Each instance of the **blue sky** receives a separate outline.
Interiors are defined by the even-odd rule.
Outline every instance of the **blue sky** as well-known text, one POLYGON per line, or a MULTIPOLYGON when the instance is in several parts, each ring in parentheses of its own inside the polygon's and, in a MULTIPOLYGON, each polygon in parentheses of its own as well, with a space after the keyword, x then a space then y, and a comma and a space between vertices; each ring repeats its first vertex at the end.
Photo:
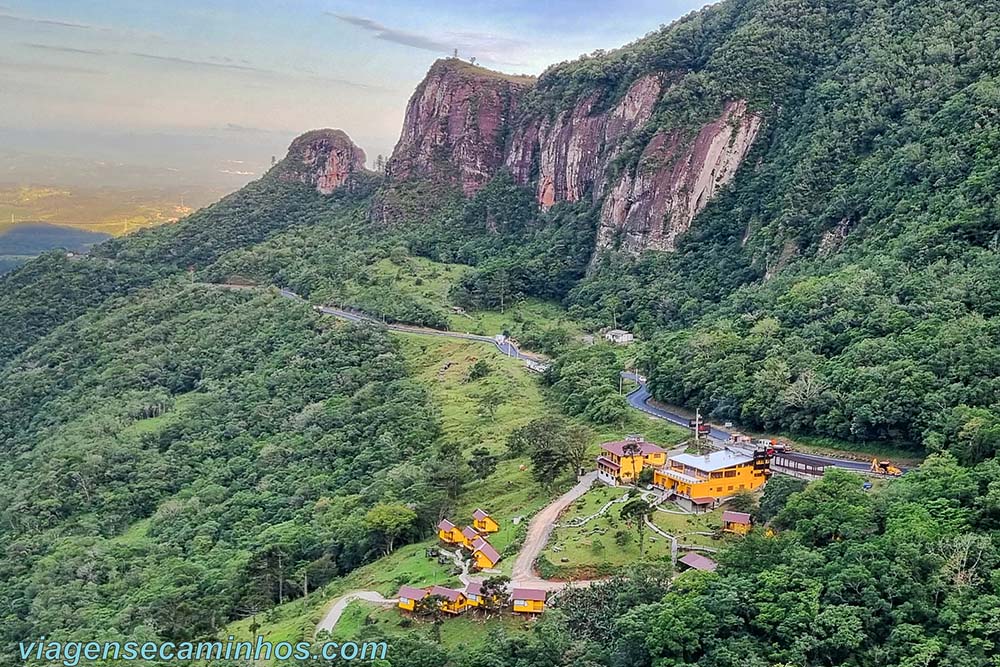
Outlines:
POLYGON ((0 181, 30 178, 38 156, 61 156, 97 164, 109 161, 172 173, 245 181, 258 175, 274 153, 280 154, 295 135, 314 127, 337 127, 346 130, 370 156, 389 153, 397 138, 406 101, 432 62, 457 47, 462 57, 475 56, 481 64, 508 72, 538 74, 548 65, 597 49, 622 45, 705 4, 697 0, 567 1, 542 2, 512 1, 363 2, 359 0, 243 1, 0 0, 0 144, 18 159, 0 157, 0 181))

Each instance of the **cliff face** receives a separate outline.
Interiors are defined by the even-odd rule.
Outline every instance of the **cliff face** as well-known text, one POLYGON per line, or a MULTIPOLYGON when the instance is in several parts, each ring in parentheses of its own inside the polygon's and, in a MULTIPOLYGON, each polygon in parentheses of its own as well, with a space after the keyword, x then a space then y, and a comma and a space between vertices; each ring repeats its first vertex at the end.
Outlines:
POLYGON ((702 127, 692 142, 677 132, 658 132, 646 146, 636 167, 621 176, 604 201, 597 241, 597 249, 607 248, 618 242, 623 250, 635 253, 646 249, 675 250, 677 237, 689 228, 694 218, 710 201, 718 189, 732 180, 751 147, 759 131, 762 119, 748 111, 746 101, 729 102, 720 117, 702 127))
POLYGON ((354 144, 348 135, 341 130, 329 129, 310 131, 296 138, 290 146, 286 158, 276 167, 278 179, 298 181, 315 187, 320 193, 329 194, 346 183, 352 174, 365 171, 366 156, 363 150, 354 144))
POLYGON ((602 111, 594 110, 601 94, 597 91, 590 94, 574 107, 558 114, 554 119, 544 118, 521 119, 509 145, 505 164, 519 183, 529 184, 534 166, 538 164, 537 200, 544 209, 562 201, 575 202, 590 194, 596 202, 604 194, 607 168, 618 152, 624 139, 648 121, 661 93, 663 79, 655 74, 636 80, 618 104, 609 110, 602 111))
POLYGON ((533 188, 540 208, 588 199, 602 208, 597 250, 616 247, 635 254, 646 249, 674 250, 677 237, 689 228, 694 217, 706 206, 717 190, 732 179, 758 134, 762 118, 749 112, 745 101, 729 101, 720 116, 695 132, 658 131, 649 140, 637 165, 612 176, 612 165, 630 139, 649 136, 648 126, 672 75, 667 73, 650 74, 635 80, 620 100, 609 106, 601 104, 602 89, 583 96, 573 106, 551 113, 529 110, 523 100, 531 88, 531 80, 496 74, 455 60, 437 61, 409 101, 402 134, 387 168, 391 182, 423 177, 460 186, 466 196, 472 195, 502 169, 507 169, 518 183, 533 188))
POLYGON ((387 166, 387 174, 393 180, 405 180, 417 176, 457 183, 466 195, 472 195, 487 182, 503 164, 505 140, 512 118, 523 95, 533 84, 533 79, 507 76, 470 65, 456 59, 437 61, 415 92, 408 104, 402 133, 387 166))

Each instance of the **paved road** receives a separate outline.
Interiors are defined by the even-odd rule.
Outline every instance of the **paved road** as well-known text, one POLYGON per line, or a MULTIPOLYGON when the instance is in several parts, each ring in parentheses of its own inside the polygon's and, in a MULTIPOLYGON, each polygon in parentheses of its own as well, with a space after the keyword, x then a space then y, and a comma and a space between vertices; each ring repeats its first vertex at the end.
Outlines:
MULTIPOLYGON (((651 404, 652 397, 647 389, 646 382, 634 373, 628 372, 623 372, 622 377, 636 382, 639 386, 626 397, 631 406, 652 416, 688 428, 690 418, 651 404)), ((869 472, 871 464, 867 462, 822 455, 797 452, 785 452, 782 457, 810 465, 835 467, 858 472, 869 472)), ((709 441, 716 446, 720 447, 731 438, 731 433, 710 425, 709 441)))

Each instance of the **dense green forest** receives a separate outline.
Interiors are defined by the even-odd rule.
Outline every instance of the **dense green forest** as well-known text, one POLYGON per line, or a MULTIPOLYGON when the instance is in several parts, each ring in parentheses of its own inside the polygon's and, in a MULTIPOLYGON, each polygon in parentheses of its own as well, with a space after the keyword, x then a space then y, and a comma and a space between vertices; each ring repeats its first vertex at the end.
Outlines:
MULTIPOLYGON (((525 102, 524 112, 558 113, 595 90, 609 107, 643 74, 670 71, 673 82, 648 125, 620 155, 614 169, 626 168, 656 129, 698 127, 728 99, 743 97, 765 118, 764 129, 734 182, 712 201, 672 253, 592 255, 600 208, 583 201, 538 211, 533 192, 502 172, 468 201, 442 185, 391 184, 369 174, 330 196, 269 176, 180 222, 103 243, 84 258, 49 252, 0 278, 0 594, 0 662, 13 662, 15 641, 44 635, 65 638, 189 639, 213 635, 228 622, 295 599, 383 554, 386 542, 424 536, 453 501, 459 453, 441 445, 438 409, 404 365, 399 344, 377 327, 336 326, 267 287, 289 288, 312 301, 362 309, 387 319, 445 328, 445 312, 395 288, 384 267, 402 273, 413 255, 469 267, 449 290, 451 304, 499 310, 530 296, 562 302, 582 329, 622 325, 648 341, 639 363, 656 397, 761 429, 897 444, 934 455, 902 479, 866 491, 857 477, 835 473, 806 487, 772 482, 755 511, 778 532, 774 538, 757 533, 723 553, 717 574, 681 576, 645 565, 599 586, 568 592, 523 638, 496 632, 485 647, 454 654, 414 635, 393 638, 391 665, 746 667, 782 666, 999 667, 1000 606, 1000 146, 1000 3, 951 0, 727 0, 614 52, 597 54, 547 70, 525 102), (388 197, 405 215, 394 225, 379 224, 370 212, 388 197), (387 530, 369 510, 388 505, 408 520, 387 530), (218 286, 232 282, 262 286, 244 291, 218 286)), ((522 341, 555 357, 546 391, 565 413, 601 424, 621 423, 627 408, 617 391, 618 356, 604 346, 580 347, 563 330, 523 331, 522 341)))

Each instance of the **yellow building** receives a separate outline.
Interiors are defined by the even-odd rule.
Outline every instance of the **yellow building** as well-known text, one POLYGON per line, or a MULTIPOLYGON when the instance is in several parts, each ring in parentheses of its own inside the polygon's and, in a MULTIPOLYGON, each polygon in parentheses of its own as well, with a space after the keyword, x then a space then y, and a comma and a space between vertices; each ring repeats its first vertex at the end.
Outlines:
POLYGON ((481 509, 476 509, 472 516, 473 516, 473 527, 481 533, 487 534, 497 532, 499 531, 499 524, 486 512, 481 509))
POLYGON ((462 546, 472 551, 474 542, 481 537, 477 531, 472 526, 465 526, 459 533, 460 537, 458 541, 462 546))
POLYGON ((411 612, 415 610, 416 603, 427 595, 427 590, 406 586, 402 586, 396 596, 398 600, 397 604, 400 609, 411 612))
POLYGON ((682 454, 669 458, 666 465, 654 472, 654 484, 682 499, 704 501, 708 499, 718 500, 732 496, 742 490, 754 490, 763 485, 770 474, 769 457, 764 453, 752 455, 731 449, 725 449, 704 455, 682 454))
POLYGON ((628 484, 633 484, 644 467, 658 468, 664 466, 667 459, 665 450, 657 445, 645 441, 642 435, 629 435, 622 441, 607 442, 601 445, 602 452, 597 459, 598 478, 609 485, 628 484))
POLYGON ((445 518, 437 525, 438 536, 441 541, 450 544, 464 544, 461 530, 445 518))
POLYGON ((752 527, 751 514, 732 511, 724 511, 722 517, 724 530, 742 535, 749 533, 752 527))
POLYGON ((481 570, 492 569, 497 564, 501 557, 499 553, 486 539, 479 537, 472 545, 472 554, 476 567, 481 570))
POLYGON ((451 589, 441 586, 435 585, 429 590, 428 595, 441 597, 442 599, 439 603, 439 608, 446 613, 456 615, 464 611, 468 605, 468 599, 462 591, 451 589))
POLYGON ((514 588, 512 595, 512 608, 514 612, 527 613, 541 613, 544 609, 546 597, 546 591, 537 589, 518 588, 514 588))

